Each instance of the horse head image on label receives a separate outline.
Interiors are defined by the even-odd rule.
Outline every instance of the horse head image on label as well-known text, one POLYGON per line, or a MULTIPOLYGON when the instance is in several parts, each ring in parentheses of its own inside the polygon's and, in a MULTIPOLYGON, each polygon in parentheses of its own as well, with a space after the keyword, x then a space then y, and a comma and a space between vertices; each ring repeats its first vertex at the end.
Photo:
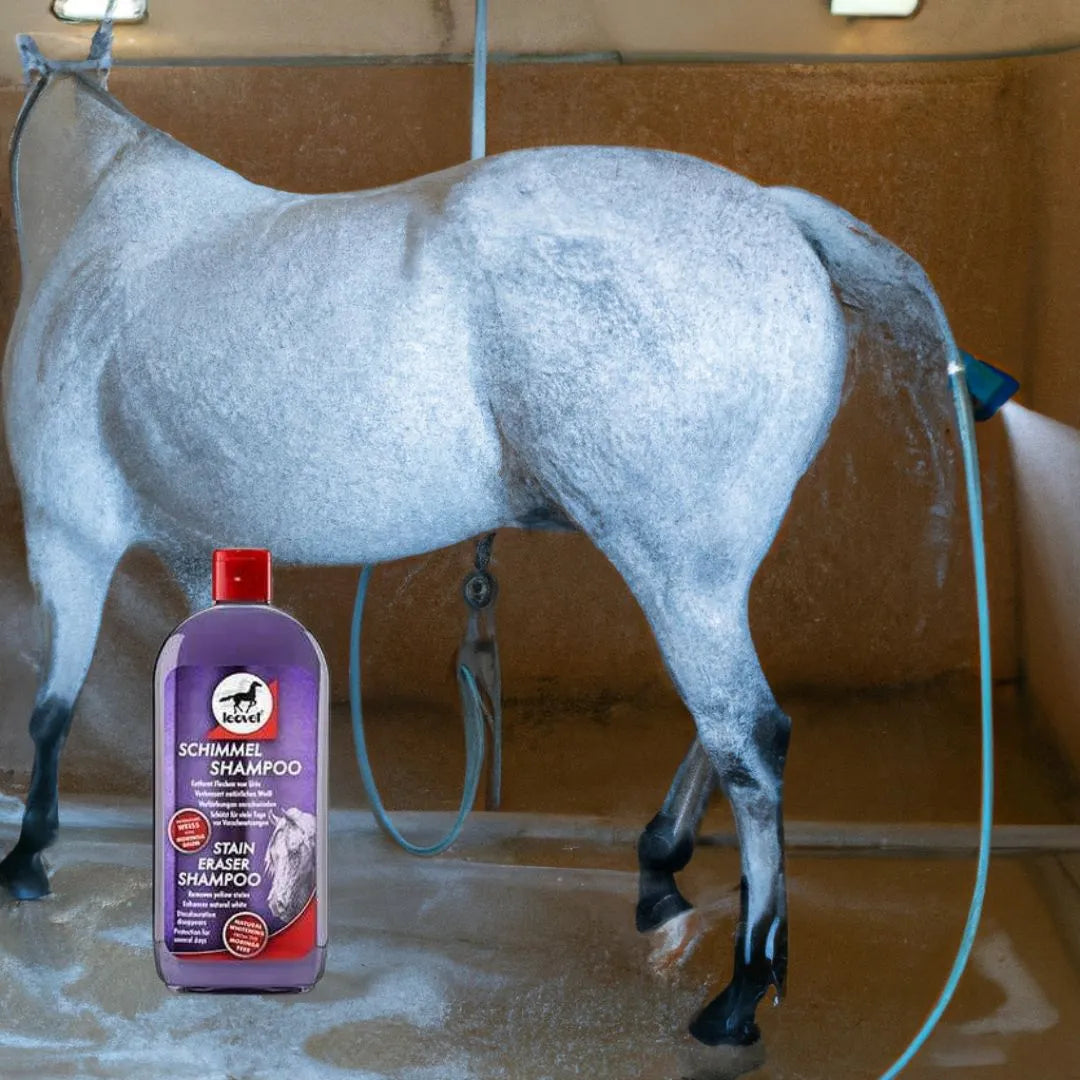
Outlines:
POLYGON ((267 902, 271 912, 285 923, 290 922, 300 914, 315 888, 316 874, 316 817, 293 806, 278 816, 272 809, 269 815, 274 828, 266 848, 264 867, 271 881, 271 887, 267 902))

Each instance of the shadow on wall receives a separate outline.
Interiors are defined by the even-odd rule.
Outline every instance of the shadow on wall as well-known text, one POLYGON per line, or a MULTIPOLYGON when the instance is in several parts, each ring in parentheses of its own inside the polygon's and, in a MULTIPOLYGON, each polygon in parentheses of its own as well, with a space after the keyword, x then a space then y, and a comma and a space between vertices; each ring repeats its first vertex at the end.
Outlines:
POLYGON ((1027 688, 1041 718, 1051 725, 1058 740, 1065 748, 1075 769, 1080 766, 1080 666, 1076 665, 1080 644, 1080 431, 1010 401, 1003 411, 1014 467, 1017 497, 1023 589, 1022 599, 1027 688))

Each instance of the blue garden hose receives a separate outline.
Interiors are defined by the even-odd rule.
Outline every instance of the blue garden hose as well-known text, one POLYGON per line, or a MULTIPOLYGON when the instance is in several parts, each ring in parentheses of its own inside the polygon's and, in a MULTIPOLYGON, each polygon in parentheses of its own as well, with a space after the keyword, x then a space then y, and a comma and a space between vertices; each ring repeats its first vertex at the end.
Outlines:
POLYGON ((405 838, 392 822, 383 804, 372 772, 364 731, 361 700, 360 651, 363 608, 373 567, 366 564, 361 573, 354 605, 350 637, 350 704, 357 759, 364 787, 376 819, 385 832, 409 853, 420 856, 434 856, 444 851, 456 841, 475 802, 483 765, 485 737, 484 720, 477 687, 472 672, 463 664, 457 668, 464 706, 464 724, 466 748, 466 767, 461 803, 457 817, 450 829, 441 839, 429 845, 418 845, 405 838))
POLYGON ((486 101, 487 67, 487 0, 476 0, 475 10, 471 122, 471 161, 483 158, 486 154, 486 120, 487 116, 486 101))
MULTIPOLYGON (((973 891, 966 922, 956 957, 940 996, 921 1027, 904 1051, 879 1080, 894 1080, 916 1055, 933 1032, 953 997, 970 957, 980 921, 987 886, 992 840, 994 782, 992 672, 988 589, 981 491, 972 400, 964 360, 947 330, 946 348, 950 357, 948 372, 957 415, 965 476, 976 592, 979 647, 982 751, 981 800, 978 859, 973 891)), ((942 325, 947 328, 944 313, 934 298, 942 325)))

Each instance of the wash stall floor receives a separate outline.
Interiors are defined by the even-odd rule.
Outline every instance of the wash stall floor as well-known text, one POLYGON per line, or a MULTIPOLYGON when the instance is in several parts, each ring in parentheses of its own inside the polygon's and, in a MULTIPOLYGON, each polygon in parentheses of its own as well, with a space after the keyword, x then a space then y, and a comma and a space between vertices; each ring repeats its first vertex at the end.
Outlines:
MULTIPOLYGON (((345 713, 335 715, 331 836, 331 941, 326 976, 310 994, 296 996, 173 995, 156 979, 150 945, 150 828, 148 803, 81 794, 64 799, 61 840, 50 853, 55 894, 44 902, 0 903, 0 1079, 58 1077, 219 1080, 391 1077, 406 1080, 593 1078, 873 1080, 892 1060, 924 1018, 947 974, 961 932, 972 882, 978 766, 974 708, 966 689, 944 685, 900 694, 786 702, 796 721, 788 781, 791 963, 787 998, 779 1008, 761 1003, 762 1043, 744 1050, 705 1049, 685 1035, 686 1020, 727 980, 738 897, 738 860, 722 805, 709 812, 698 851, 681 881, 698 909, 674 929, 643 937, 633 930, 636 832, 653 813, 691 732, 677 708, 601 706, 575 714, 533 706, 508 709, 504 811, 475 814, 455 849, 432 861, 413 859, 387 844, 361 803, 345 713)), ((1080 833, 1070 782, 1042 751, 1007 687, 1000 693, 998 835, 986 912, 970 970, 936 1034, 905 1076, 1071 1080, 1080 1074, 1080 833)), ((424 837, 449 819, 461 750, 451 716, 375 708, 371 717, 373 755, 404 827, 424 837)), ((18 801, 0 798, 0 843, 8 847, 17 833, 18 801)))

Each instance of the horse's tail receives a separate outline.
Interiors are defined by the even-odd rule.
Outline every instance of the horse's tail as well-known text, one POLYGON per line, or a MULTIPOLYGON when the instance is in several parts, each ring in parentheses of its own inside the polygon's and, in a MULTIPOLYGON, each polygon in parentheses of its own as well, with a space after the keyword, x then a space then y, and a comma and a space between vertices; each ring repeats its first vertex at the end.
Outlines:
POLYGON ((816 253, 832 279, 842 302, 871 333, 884 327, 901 347, 925 355, 928 346, 943 345, 948 365, 962 363, 943 307, 926 273, 914 258, 846 211, 824 199, 795 187, 769 187, 769 195, 780 203, 816 253))
MULTIPOLYGON (((905 358, 903 363, 883 365, 875 373, 892 397, 903 399, 917 419, 924 451, 932 467, 934 509, 927 527, 927 539, 937 554, 937 583, 943 583, 951 545, 950 524, 955 503, 955 475, 951 465, 952 449, 943 436, 952 419, 949 403, 948 372, 962 370, 963 363, 941 302, 924 270, 914 258, 846 211, 824 199, 795 187, 767 188, 769 196, 780 204, 822 262, 851 321, 870 337, 899 350, 905 358)), ((917 431, 908 429, 909 447, 917 431)))

